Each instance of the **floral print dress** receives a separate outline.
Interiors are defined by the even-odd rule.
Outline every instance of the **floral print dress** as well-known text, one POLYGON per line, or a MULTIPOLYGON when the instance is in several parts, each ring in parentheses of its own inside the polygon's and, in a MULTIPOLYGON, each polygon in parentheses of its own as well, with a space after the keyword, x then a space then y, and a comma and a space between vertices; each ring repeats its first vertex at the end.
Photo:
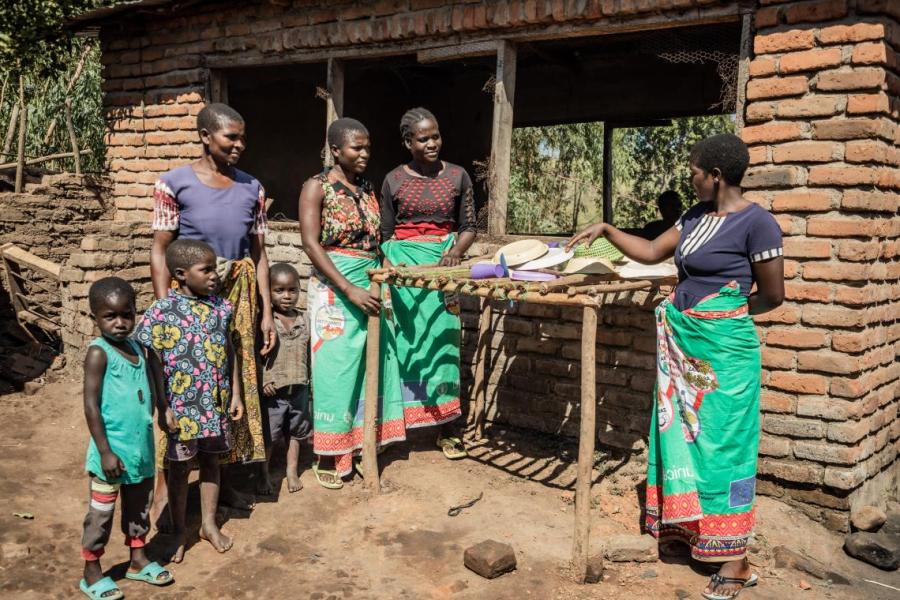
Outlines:
POLYGON ((233 311, 231 303, 217 296, 199 297, 186 296, 175 290, 170 290, 167 297, 156 301, 144 314, 134 335, 140 344, 158 354, 163 365, 167 400, 178 424, 178 431, 169 435, 170 447, 167 457, 171 460, 186 460, 197 453, 197 440, 208 440, 212 443, 199 445, 200 451, 223 452, 230 448, 230 433, 227 412, 230 399, 230 375, 226 347, 228 327, 233 311))
POLYGON ((356 193, 341 182, 330 182, 325 173, 314 177, 322 184, 324 195, 321 210, 321 233, 320 244, 328 251, 336 249, 355 250, 367 252, 373 252, 377 250, 379 243, 381 220, 379 203, 369 183, 365 180, 360 180, 356 193))

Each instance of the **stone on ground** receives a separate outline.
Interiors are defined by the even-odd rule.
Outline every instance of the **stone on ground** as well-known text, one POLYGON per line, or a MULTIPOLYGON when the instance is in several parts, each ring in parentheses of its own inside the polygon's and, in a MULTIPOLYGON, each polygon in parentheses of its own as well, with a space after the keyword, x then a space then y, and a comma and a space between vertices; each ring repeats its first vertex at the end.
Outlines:
POLYGON ((606 543, 606 558, 613 562, 654 562, 659 558, 657 541, 650 535, 618 535, 609 537, 606 543))
POLYGON ((773 550, 775 565, 776 568, 792 568, 796 570, 807 574, 823 581, 829 581, 833 584, 849 585, 850 581, 842 575, 836 572, 830 570, 822 563, 812 558, 796 552, 785 546, 776 546, 773 550))
POLYGON ((10 542, 0 545, 0 555, 5 560, 13 560, 27 557, 30 553, 30 549, 27 544, 10 542))
POLYGON ((844 545, 845 551, 851 556, 885 570, 896 570, 900 565, 900 540, 896 537, 883 534, 876 534, 865 532, 856 532, 847 536, 844 545))
POLYGON ((860 531, 871 532, 876 532, 885 523, 886 517, 885 513, 877 507, 867 505, 851 511, 851 523, 853 527, 860 531))
POLYGON ((516 568, 516 558, 512 546, 493 540, 486 540, 466 549, 464 553, 464 565, 479 575, 488 579, 493 579, 516 568))
POLYGON ((883 533, 896 535, 900 533, 900 507, 894 508, 890 506, 886 513, 886 520, 880 531, 883 533))
POLYGON ((28 381, 24 383, 23 390, 24 394, 29 396, 35 394, 42 389, 44 383, 37 381, 28 381))
POLYGON ((604 562, 602 556, 597 555, 589 559, 587 564, 587 568, 585 576, 585 582, 590 584, 599 583, 602 579, 604 571, 604 562))

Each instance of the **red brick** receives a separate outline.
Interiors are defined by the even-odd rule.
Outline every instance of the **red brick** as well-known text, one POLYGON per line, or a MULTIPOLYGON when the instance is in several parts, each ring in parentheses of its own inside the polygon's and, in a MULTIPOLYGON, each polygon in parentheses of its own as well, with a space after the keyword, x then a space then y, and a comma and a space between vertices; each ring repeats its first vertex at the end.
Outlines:
POLYGON ((882 42, 861 43, 854 47, 851 60, 853 64, 865 64, 869 65, 874 64, 887 65, 889 60, 889 51, 887 45, 882 42))
POLYGON ((777 70, 776 61, 770 58, 756 58, 749 63, 749 73, 750 77, 761 77, 775 74, 777 70))
POLYGON ((754 15, 754 22, 757 29, 759 29, 776 26, 778 24, 779 20, 780 7, 764 7, 766 8, 757 9, 754 15))
POLYGON ((831 281, 863 281, 867 279, 871 276, 870 270, 867 265, 859 265, 846 263, 832 262, 809 262, 804 264, 803 271, 803 278, 808 281, 822 280, 831 281))
POLYGON ((809 171, 808 182, 809 185, 837 185, 841 186, 870 185, 878 182, 880 174, 878 170, 870 167, 840 165, 842 166, 832 166, 822 165, 820 166, 812 166, 809 171))
POLYGON ((818 70, 830 67, 835 67, 841 64, 842 60, 842 53, 840 48, 827 48, 788 53, 781 56, 779 62, 779 72, 782 74, 787 74, 805 71, 818 70))
MULTIPOLYGON (((834 204, 835 204, 833 194, 826 191, 800 191, 796 192, 784 192, 775 194, 772 200, 772 212, 779 212, 796 211, 803 212, 818 212, 831 210, 834 204)), ((816 253, 813 257, 819 257, 819 253, 824 251, 822 246, 815 246, 816 253)), ((812 245, 806 247, 812 250, 812 245)), ((800 249, 799 245, 794 247, 800 249)), ((828 256, 827 252, 824 256, 828 256)))
POLYGON ((794 412, 797 400, 795 396, 780 393, 768 390, 762 390, 760 397, 760 409, 765 412, 790 414, 794 412))
POLYGON ((813 48, 815 44, 814 31, 810 30, 792 30, 784 32, 761 35, 756 35, 754 42, 754 53, 758 55, 770 53, 778 53, 793 50, 800 50, 813 48))
POLYGON ((817 464, 806 462, 801 462, 794 460, 786 461, 764 458, 759 461, 759 475, 766 475, 787 481, 814 484, 821 484, 825 472, 825 468, 817 464))
POLYGON ((854 69, 843 69, 823 72, 818 74, 816 82, 816 89, 824 91, 841 91, 880 88, 886 83, 886 72, 881 68, 863 67, 854 69))
POLYGON ((847 110, 848 114, 882 113, 886 114, 890 113, 890 100, 886 94, 882 93, 876 94, 868 94, 850 95, 848 99, 847 110))
POLYGON ((844 44, 870 40, 879 40, 885 38, 885 26, 881 23, 856 23, 852 25, 836 25, 822 28, 817 35, 819 42, 825 44, 844 44))
POLYGON ((900 204, 900 197, 893 193, 888 192, 853 190, 844 190, 841 204, 842 208, 849 210, 854 210, 878 212, 895 212, 900 204))
POLYGON ((844 99, 840 97, 814 95, 798 99, 792 99, 780 101, 775 104, 777 117, 815 117, 830 116, 840 112, 844 99))
POLYGON ((790 24, 827 21, 839 19, 847 15, 847 4, 846 0, 819 0, 812 2, 805 2, 793 4, 785 8, 783 15, 786 23, 790 24))
POLYGON ((827 333, 824 331, 799 328, 769 327, 766 331, 766 344, 770 346, 780 346, 794 348, 817 348, 824 347, 827 342, 827 333))
POLYGON ((785 299, 793 301, 805 301, 830 302, 832 295, 831 286, 827 284, 790 281, 785 281, 785 299))
POLYGON ((838 442, 845 443, 855 443, 865 437, 869 432, 869 423, 864 419, 859 421, 851 421, 839 423, 830 423, 828 426, 827 439, 838 442))
POLYGON ((769 121, 774 118, 776 105, 772 102, 753 102, 746 106, 745 114, 746 114, 746 123, 758 123, 764 121, 769 121))
POLYGON ((820 375, 812 374, 803 374, 790 371, 777 371, 770 374, 767 386, 785 391, 806 394, 824 394, 828 388, 828 382, 826 378, 820 375))
POLYGON ((835 332, 832 337, 832 348, 839 352, 862 352, 869 348, 883 344, 886 341, 885 328, 881 328, 874 330, 868 329, 858 332, 847 332, 843 331, 835 332))
POLYGON ((826 420, 846 420, 855 416, 859 416, 859 411, 856 403, 845 401, 830 397, 816 396, 800 396, 797 401, 796 413, 800 416, 815 417, 826 420))
POLYGON ((777 223, 785 236, 800 235, 804 234, 806 230, 806 221, 803 219, 792 215, 782 214, 776 214, 775 217, 777 223))
POLYGON ((778 414, 768 414, 764 417, 762 430, 772 434, 804 438, 820 438, 824 436, 826 429, 826 425, 817 420, 800 418, 778 414))
POLYGON ((819 462, 846 465, 852 465, 860 458, 861 452, 861 447, 851 447, 835 444, 829 444, 799 440, 794 445, 793 449, 794 455, 798 458, 819 462))
POLYGON ((883 123, 879 119, 853 118, 849 119, 833 119, 815 122, 813 126, 813 139, 820 139, 844 140, 849 139, 866 139, 877 136, 883 133, 884 129, 883 123))
POLYGON ((795 76, 791 77, 773 77, 758 79, 751 79, 747 85, 746 96, 748 100, 794 96, 805 94, 809 89, 808 79, 804 76, 795 76))
POLYGON ((791 187, 805 184, 807 176, 805 168, 794 166, 771 166, 767 165, 763 166, 752 167, 747 170, 741 183, 742 187, 749 188, 791 187))
POLYGON ((852 490, 858 487, 866 480, 866 471, 863 466, 858 465, 851 468, 845 468, 829 466, 825 469, 823 481, 827 486, 842 490, 852 490))
POLYGON ((800 310, 798 306, 791 304, 782 304, 781 306, 768 312, 754 317, 754 321, 759 324, 764 323, 773 323, 792 324, 798 322, 800 315, 800 310))
POLYGON ((803 306, 802 315, 802 322, 808 325, 823 326, 846 327, 854 327, 863 325, 866 316, 859 311, 840 306, 832 306, 808 304, 803 306))
POLYGON ((868 381, 863 378, 854 378, 856 379, 837 377, 839 378, 832 378, 829 391, 831 395, 846 398, 859 398, 865 395, 869 390, 868 381))
POLYGON ((846 240, 841 242, 838 247, 838 257, 843 260, 858 262, 859 261, 868 261, 876 259, 881 256, 882 247, 880 243, 876 241, 866 241, 846 240))
POLYGON ((791 440, 765 434, 761 434, 759 441, 758 451, 761 456, 778 457, 784 457, 790 455, 791 444, 791 440))
POLYGON ((755 146, 749 148, 750 164, 753 165, 763 163, 769 161, 768 154, 768 146, 755 146))
POLYGON ((859 357, 855 357, 847 354, 820 349, 812 351, 806 351, 798 352, 797 357, 797 361, 798 369, 802 371, 818 371, 832 374, 845 375, 860 372, 861 366, 859 357))
POLYGON ((765 142, 770 142, 787 141, 797 139, 802 135, 802 129, 801 124, 792 122, 777 122, 760 125, 756 125, 743 128, 741 135, 744 141, 749 144, 765 142))
POLYGON ((871 140, 855 140, 853 141, 848 141, 845 146, 845 160, 849 162, 874 162, 884 164, 888 164, 888 154, 890 151, 889 147, 883 142, 871 140))
MULTIPOLYGON (((841 146, 839 143, 818 141, 800 141, 780 145, 773 147, 772 152, 773 163, 799 162, 829 162, 840 159, 841 146)), ((785 105, 788 101, 780 103, 785 105)))
POLYGON ((790 350, 776 348, 764 347, 761 353, 762 366, 767 369, 793 369, 795 364, 795 353, 790 350))

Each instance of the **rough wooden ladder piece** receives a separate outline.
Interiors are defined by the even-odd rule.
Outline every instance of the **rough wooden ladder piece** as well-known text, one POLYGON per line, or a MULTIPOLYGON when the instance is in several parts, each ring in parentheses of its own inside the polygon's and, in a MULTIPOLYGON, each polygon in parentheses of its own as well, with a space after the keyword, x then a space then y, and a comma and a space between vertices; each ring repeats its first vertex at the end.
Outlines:
POLYGON ((576 580, 580 583, 585 582, 589 552, 591 493, 596 431, 596 401, 595 356, 598 315, 597 307, 585 306, 583 310, 582 338, 581 343, 581 410, 575 505, 575 528, 573 550, 573 564, 576 580))
POLYGON ((488 297, 481 300, 481 310, 478 333, 473 391, 475 395, 474 417, 475 433, 476 439, 482 439, 486 417, 487 380, 486 375, 487 351, 492 314, 491 301, 488 297))
MULTIPOLYGON (((377 495, 380 491, 380 486, 377 455, 377 426, 380 364, 380 313, 368 316, 366 355, 366 376, 365 387, 362 464, 364 476, 364 486, 367 491, 377 495)), ((380 284, 372 281, 370 289, 372 295, 380 298, 380 284)))
MULTIPOLYGON (((61 266, 50 261, 38 257, 11 243, 0 246, 0 255, 12 306, 15 311, 17 320, 32 339, 36 339, 24 325, 29 324, 37 326, 51 333, 58 334, 60 330, 60 324, 29 307, 26 291, 20 284, 18 280, 25 280, 21 273, 20 265, 23 265, 29 269, 59 281, 61 266)), ((42 288, 46 290, 45 286, 37 286, 42 288)))

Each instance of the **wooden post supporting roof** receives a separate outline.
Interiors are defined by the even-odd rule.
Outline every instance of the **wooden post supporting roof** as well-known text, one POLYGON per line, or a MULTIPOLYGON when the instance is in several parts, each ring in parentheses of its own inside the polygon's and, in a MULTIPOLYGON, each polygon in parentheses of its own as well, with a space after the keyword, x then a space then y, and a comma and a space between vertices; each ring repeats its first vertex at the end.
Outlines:
POLYGON ((589 541, 590 537, 590 512, 596 430, 596 337, 598 318, 598 309, 594 306, 584 306, 583 317, 581 347, 581 409, 575 504, 575 527, 573 549, 573 565, 576 581, 584 583, 587 572, 587 566, 590 555, 589 541))
POLYGON ((505 40, 499 43, 497 51, 496 80, 494 90, 494 104, 490 172, 488 231, 490 235, 503 235, 506 231, 507 208, 509 184, 516 69, 516 48, 514 44, 505 40))
POLYGON ((608 122, 604 122, 603 127, 603 177, 602 216, 604 222, 612 224, 613 220, 612 185, 613 166, 612 155, 613 136, 614 126, 608 122))
POLYGON ((745 121, 746 88, 749 77, 749 65, 751 53, 752 33, 752 24, 753 14, 749 12, 742 16, 742 25, 740 47, 740 55, 737 76, 735 96, 736 133, 739 135, 744 126, 745 121))
POLYGON ((211 69, 209 73, 208 83, 209 87, 209 101, 228 104, 228 95, 227 76, 221 69, 211 69))
POLYGON ((325 167, 333 165, 333 160, 327 140, 327 129, 331 123, 342 117, 344 105, 344 65, 343 61, 339 59, 329 58, 327 62, 327 76, 326 85, 327 89, 326 104, 326 139, 324 147, 324 163, 325 167))

